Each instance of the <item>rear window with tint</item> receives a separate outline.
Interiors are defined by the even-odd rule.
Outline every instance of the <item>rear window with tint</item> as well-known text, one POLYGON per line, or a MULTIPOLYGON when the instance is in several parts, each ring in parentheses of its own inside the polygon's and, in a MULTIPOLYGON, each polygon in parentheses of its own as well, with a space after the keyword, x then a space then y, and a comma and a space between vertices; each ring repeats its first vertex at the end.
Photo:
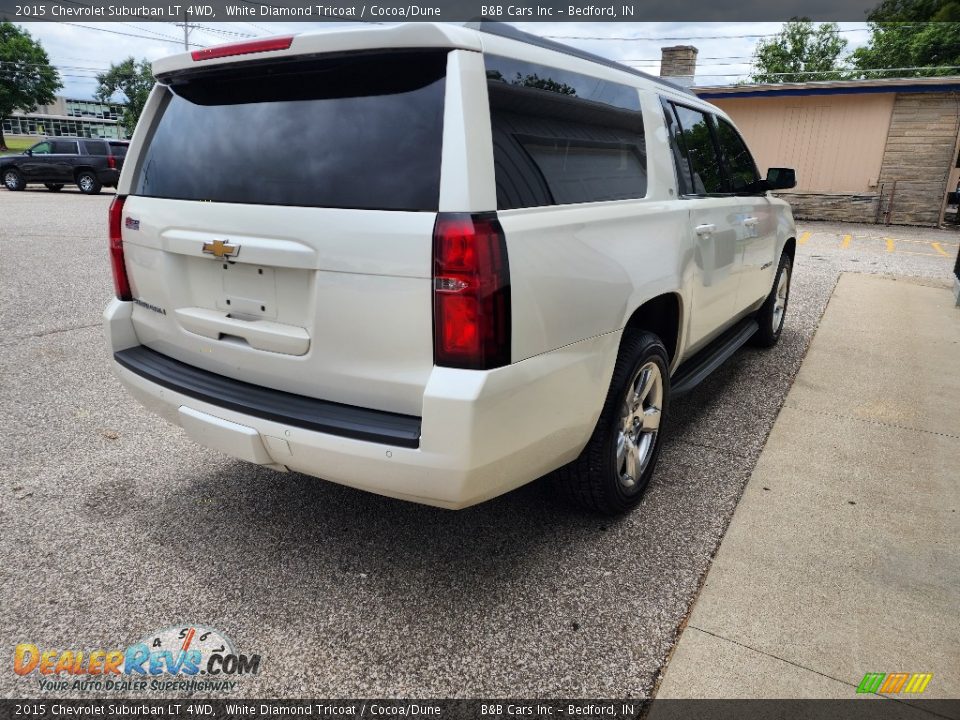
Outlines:
POLYGON ((128 145, 124 143, 110 143, 110 147, 111 153, 115 156, 124 157, 127 152, 128 145))
POLYGON ((170 98, 150 138, 135 183, 135 194, 163 198, 253 204, 420 211, 438 209, 446 50, 368 54, 264 64, 173 80, 170 98))
POLYGON ((97 156, 108 156, 107 144, 103 142, 85 141, 83 144, 88 155, 97 156))

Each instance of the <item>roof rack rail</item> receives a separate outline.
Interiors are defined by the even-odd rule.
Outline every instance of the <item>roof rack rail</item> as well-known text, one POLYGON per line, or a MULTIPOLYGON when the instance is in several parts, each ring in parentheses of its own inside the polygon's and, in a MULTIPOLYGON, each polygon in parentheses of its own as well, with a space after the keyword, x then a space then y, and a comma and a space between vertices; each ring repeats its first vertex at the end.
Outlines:
POLYGON ((515 40, 593 62, 643 78, 677 91, 697 97, 692 91, 686 88, 659 77, 652 75, 592 53, 529 33, 520 30, 504 22, 476 19, 465 23, 465 27, 489 34, 515 40))

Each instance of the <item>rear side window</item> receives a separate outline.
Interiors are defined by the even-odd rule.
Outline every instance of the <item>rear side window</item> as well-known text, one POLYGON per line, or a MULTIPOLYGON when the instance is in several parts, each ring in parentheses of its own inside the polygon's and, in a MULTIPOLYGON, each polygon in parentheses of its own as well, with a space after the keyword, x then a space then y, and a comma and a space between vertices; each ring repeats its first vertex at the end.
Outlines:
POLYGON ((679 184, 679 195, 689 195, 694 193, 694 183, 689 161, 686 152, 681 130, 675 112, 673 104, 665 99, 661 99, 671 152, 679 184))
POLYGON ((679 123, 681 140, 691 169, 692 185, 691 194, 701 195, 708 194, 719 194, 724 192, 720 162, 713 136, 710 117, 703 112, 675 104, 674 106, 679 123))
POLYGON ((59 141, 55 140, 50 142, 52 147, 51 152, 53 154, 71 154, 75 155, 78 154, 77 141, 59 141))
POLYGON ((108 154, 107 144, 103 142, 99 142, 85 141, 84 143, 86 154, 94 156, 107 156, 108 154))
POLYGON ((647 185, 645 136, 637 91, 631 87, 570 72, 494 56, 486 56, 486 69, 490 104, 498 209, 505 209, 641 198, 646 195, 647 185))
POLYGON ((177 199, 253 204, 420 211, 438 210, 446 51, 421 51, 356 55, 255 65, 204 75, 185 76, 172 82, 170 96, 148 143, 134 186, 136 195, 177 199))
POLYGON ((124 157, 126 154, 128 145, 124 143, 110 143, 110 151, 112 155, 119 157, 124 157))

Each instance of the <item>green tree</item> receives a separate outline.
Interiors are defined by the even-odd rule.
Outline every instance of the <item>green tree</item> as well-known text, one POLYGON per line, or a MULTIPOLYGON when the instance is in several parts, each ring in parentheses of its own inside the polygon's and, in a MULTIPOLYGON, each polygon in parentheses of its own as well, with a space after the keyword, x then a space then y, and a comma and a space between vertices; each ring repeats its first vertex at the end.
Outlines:
POLYGON ((867 45, 854 51, 852 59, 857 75, 863 77, 901 77, 947 75, 959 74, 955 66, 960 66, 960 0, 884 0, 868 14, 871 36, 867 45), (919 70, 900 70, 895 68, 932 68, 919 70))
POLYGON ((97 75, 98 86, 96 97, 102 101, 107 101, 119 92, 125 98, 126 106, 121 121, 128 134, 132 135, 155 81, 153 76, 150 62, 146 60, 136 61, 132 56, 118 64, 111 64, 110 69, 97 75))
POLYGON ((774 38, 759 41, 755 51, 752 81, 761 83, 802 82, 816 80, 834 80, 846 77, 841 58, 848 42, 841 37, 836 23, 824 23, 816 25, 807 18, 794 18, 787 22, 774 38))
MULTIPOLYGON (((63 86, 58 72, 49 62, 49 57, 41 45, 26 30, 7 21, 0 21, 0 120, 8 116, 17 108, 27 113, 36 110, 37 106, 54 103, 56 91, 63 86)), ((6 150, 5 137, 0 123, 0 150, 6 150)))
POLYGON ((517 71, 516 79, 510 84, 546 90, 560 94, 571 96, 576 96, 577 93, 575 88, 564 83, 559 82, 549 78, 541 78, 536 74, 530 74, 523 76, 517 71))

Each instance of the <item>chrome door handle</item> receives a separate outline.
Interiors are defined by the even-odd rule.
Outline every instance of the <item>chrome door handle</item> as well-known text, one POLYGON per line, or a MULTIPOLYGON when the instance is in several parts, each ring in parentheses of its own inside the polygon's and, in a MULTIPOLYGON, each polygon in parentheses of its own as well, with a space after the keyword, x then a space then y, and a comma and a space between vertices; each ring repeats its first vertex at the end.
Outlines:
POLYGON ((695 227, 695 231, 697 235, 702 236, 707 236, 713 233, 716 229, 716 224, 703 224, 695 227))
POLYGON ((757 226, 759 223, 759 219, 756 217, 748 217, 743 220, 744 226, 751 227, 757 226))

